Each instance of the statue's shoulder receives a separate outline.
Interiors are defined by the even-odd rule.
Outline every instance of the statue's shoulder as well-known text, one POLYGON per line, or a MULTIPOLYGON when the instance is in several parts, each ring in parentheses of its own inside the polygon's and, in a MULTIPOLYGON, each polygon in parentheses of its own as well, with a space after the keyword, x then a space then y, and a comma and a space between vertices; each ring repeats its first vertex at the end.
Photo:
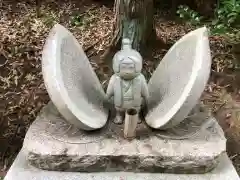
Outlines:
POLYGON ((145 76, 141 73, 138 75, 138 79, 143 80, 145 80, 145 76))
POLYGON ((114 81, 118 79, 120 79, 120 77, 118 75, 114 74, 111 76, 111 80, 114 81))

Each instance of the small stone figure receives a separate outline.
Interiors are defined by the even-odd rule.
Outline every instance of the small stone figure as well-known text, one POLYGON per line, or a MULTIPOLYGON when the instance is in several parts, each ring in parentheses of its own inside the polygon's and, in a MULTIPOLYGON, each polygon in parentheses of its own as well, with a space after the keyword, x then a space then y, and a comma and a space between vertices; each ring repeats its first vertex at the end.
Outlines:
POLYGON ((116 53, 113 59, 113 69, 115 74, 111 78, 107 90, 106 94, 109 99, 113 97, 115 107, 117 111, 116 117, 114 123, 122 125, 125 113, 128 109, 136 109, 139 114, 139 110, 140 111, 142 103, 147 101, 149 95, 148 90, 147 83, 145 78, 141 72, 142 68, 142 58, 140 54, 136 50, 132 49, 131 43, 129 39, 123 39, 122 44, 122 50, 116 53))

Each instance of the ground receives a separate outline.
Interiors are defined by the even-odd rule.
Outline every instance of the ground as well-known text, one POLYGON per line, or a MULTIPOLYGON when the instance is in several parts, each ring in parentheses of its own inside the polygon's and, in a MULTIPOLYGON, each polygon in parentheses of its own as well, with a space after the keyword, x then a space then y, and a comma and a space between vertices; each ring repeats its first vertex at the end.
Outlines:
MULTIPOLYGON (((20 1, 2 0, 0 3, 0 96, 0 156, 1 166, 0 177, 4 175, 10 165, 21 147, 26 132, 30 124, 35 118, 39 111, 49 100, 43 81, 41 71, 41 53, 44 43, 49 31, 55 23, 60 23, 69 29, 83 46, 92 64, 104 87, 105 88, 111 74, 111 67, 109 62, 102 60, 102 56, 109 45, 112 35, 112 26, 114 21, 113 4, 104 4, 98 1, 82 0, 61 1, 43 0, 37 8, 35 2, 30 0, 20 1)), ((225 131, 228 142, 227 147, 229 155, 233 161, 236 168, 240 171, 240 97, 239 91, 240 81, 240 73, 232 68, 240 59, 236 58, 232 52, 232 46, 223 38, 216 36, 210 37, 212 54, 213 60, 211 78, 202 97, 203 102, 209 107, 225 131)), ((167 19, 169 13, 163 10, 158 10, 155 16, 157 36, 161 42, 155 45, 151 54, 144 61, 144 73, 148 78, 154 70, 161 59, 174 42, 192 29, 191 25, 174 20, 167 19)))

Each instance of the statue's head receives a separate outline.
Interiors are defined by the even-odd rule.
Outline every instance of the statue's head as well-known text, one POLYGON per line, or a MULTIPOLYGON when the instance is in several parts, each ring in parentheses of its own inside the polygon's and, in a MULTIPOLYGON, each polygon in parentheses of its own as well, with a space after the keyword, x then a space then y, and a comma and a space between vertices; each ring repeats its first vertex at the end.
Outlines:
POLYGON ((142 56, 135 50, 131 48, 131 44, 129 40, 127 39, 123 39, 122 50, 116 53, 113 59, 113 68, 114 72, 122 78, 125 79, 132 79, 139 75, 141 73, 142 67, 142 56))

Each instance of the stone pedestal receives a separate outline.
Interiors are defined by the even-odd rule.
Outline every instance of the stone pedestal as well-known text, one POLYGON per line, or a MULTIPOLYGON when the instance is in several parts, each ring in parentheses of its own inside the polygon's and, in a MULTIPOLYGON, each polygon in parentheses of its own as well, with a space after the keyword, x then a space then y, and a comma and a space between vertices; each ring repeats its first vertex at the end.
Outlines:
POLYGON ((162 138, 163 134, 168 137, 173 137, 174 131, 178 132, 178 137, 185 137, 184 133, 190 133, 207 120, 201 119, 196 119, 196 122, 192 121, 191 127, 186 125, 178 126, 178 130, 174 129, 170 132, 154 131, 150 129, 143 123, 137 127, 137 138, 131 141, 124 139, 123 134, 123 125, 117 125, 110 123, 105 126, 102 130, 90 132, 79 130, 65 122, 54 106, 51 103, 44 108, 36 120, 31 126, 25 138, 23 149, 30 164, 40 169, 46 170, 76 172, 115 172, 119 171, 128 172, 168 173, 205 173, 210 171, 218 165, 219 159, 226 149, 226 140, 222 130, 214 119, 208 119, 209 124, 208 128, 203 128, 189 138, 183 138, 180 140, 162 138))
POLYGON ((210 173, 202 174, 172 174, 150 173, 142 173, 120 172, 114 172, 116 173, 111 172, 91 173, 68 172, 46 171, 38 169, 33 167, 28 164, 25 150, 22 150, 19 154, 14 163, 8 172, 4 180, 240 180, 240 179, 231 162, 225 153, 219 159, 219 163, 217 167, 210 173))

